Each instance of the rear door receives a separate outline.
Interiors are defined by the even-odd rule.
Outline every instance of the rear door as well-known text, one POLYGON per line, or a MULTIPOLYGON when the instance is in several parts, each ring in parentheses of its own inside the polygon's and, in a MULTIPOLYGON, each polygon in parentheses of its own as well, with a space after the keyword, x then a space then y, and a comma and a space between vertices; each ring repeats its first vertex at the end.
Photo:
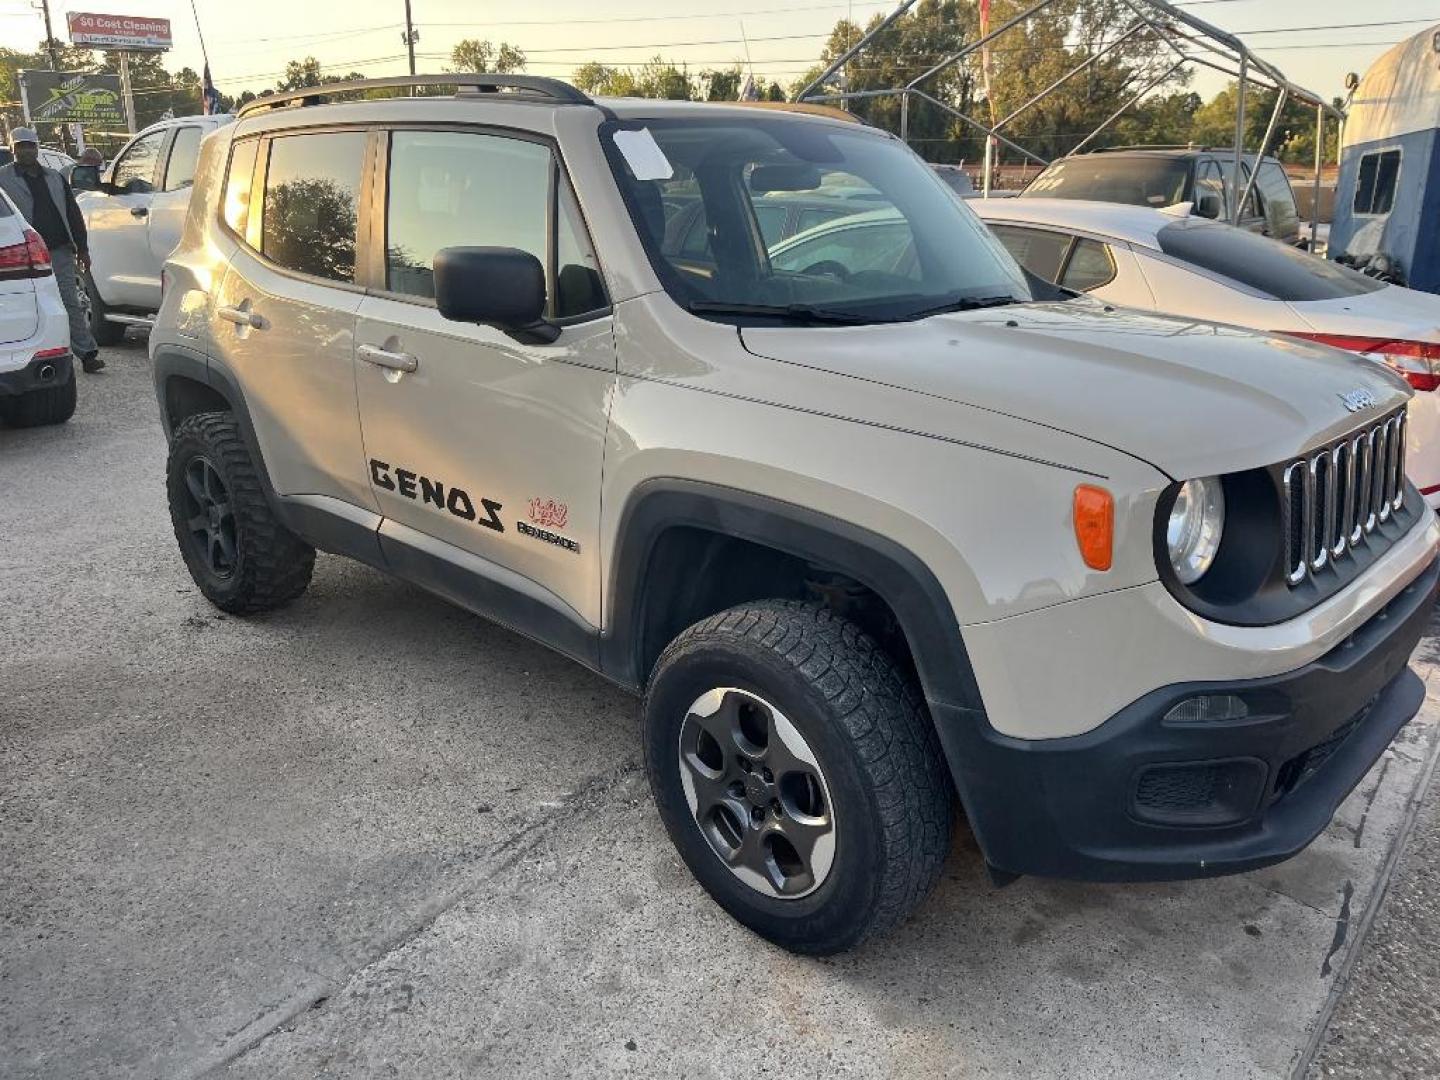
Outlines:
POLYGON ((92 262, 92 274, 103 300, 112 307, 158 308, 159 268, 152 265, 149 242, 148 220, 154 193, 160 181, 160 166, 170 131, 163 129, 145 134, 130 143, 117 158, 110 173, 111 190, 85 193, 79 200, 86 219, 92 262))
POLYGON ((38 315, 34 279, 29 276, 23 220, 7 198, 0 193, 0 345, 30 338, 37 331, 38 315))
POLYGON ((364 293, 356 278, 357 252, 362 243, 360 210, 367 155, 367 132, 362 129, 335 129, 236 141, 232 146, 224 206, 225 221, 240 238, 216 297, 211 330, 213 357, 239 381, 273 487, 280 495, 319 496, 374 510, 362 452, 353 365, 355 314, 364 293), (243 198, 247 169, 251 170, 248 198, 243 198))
POLYGON ((376 163, 377 214, 385 235, 375 238, 372 290, 359 307, 356 371, 367 468, 375 499, 386 519, 381 535, 387 558, 422 575, 445 563, 471 569, 465 580, 502 580, 576 623, 598 625, 600 480, 608 406, 615 380, 615 350, 609 304, 583 219, 556 154, 547 142, 524 133, 413 129, 390 131, 376 163), (546 267, 549 316, 564 326, 558 340, 548 344, 523 343, 494 327, 447 321, 434 306, 432 262, 438 249, 460 245, 503 246, 530 252, 546 267), (432 557, 422 569, 409 562, 419 549, 432 557))
POLYGON ((160 274, 166 259, 178 244, 188 208, 201 141, 206 131, 201 125, 196 124, 176 127, 169 145, 158 189, 152 197, 148 219, 149 276, 154 279, 153 301, 145 307, 158 309, 160 301, 160 274))

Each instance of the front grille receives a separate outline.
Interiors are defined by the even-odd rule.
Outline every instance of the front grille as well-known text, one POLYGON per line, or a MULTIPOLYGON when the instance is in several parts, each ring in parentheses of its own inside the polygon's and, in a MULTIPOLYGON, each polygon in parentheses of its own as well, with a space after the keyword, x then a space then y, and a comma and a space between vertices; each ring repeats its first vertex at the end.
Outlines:
POLYGON ((1407 422, 1404 408, 1372 425, 1285 467, 1283 472, 1284 504, 1286 511, 1286 581, 1293 588, 1332 563, 1351 556, 1356 548, 1403 504, 1407 422))
POLYGON ((1260 760, 1247 758, 1148 765, 1141 770, 1135 782, 1131 812, 1136 819, 1155 824, 1202 826, 1218 826, 1241 821, 1253 813, 1262 794, 1265 770, 1260 760))

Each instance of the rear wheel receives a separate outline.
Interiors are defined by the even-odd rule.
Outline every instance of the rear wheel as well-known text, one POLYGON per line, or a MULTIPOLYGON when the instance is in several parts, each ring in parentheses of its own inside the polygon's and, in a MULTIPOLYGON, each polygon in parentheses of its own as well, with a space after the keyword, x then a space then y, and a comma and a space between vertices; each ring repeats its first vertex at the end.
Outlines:
POLYGON ((652 679, 645 706, 647 772, 667 830, 696 878, 735 919, 784 948, 817 955, 842 951, 902 921, 932 889, 948 851, 951 828, 951 787, 937 739, 914 686, 879 647, 855 625, 814 604, 768 600, 733 609, 690 627, 664 651, 652 679))
POLYGON ((29 427, 53 425, 66 422, 73 416, 77 402, 76 380, 72 370, 64 383, 35 389, 15 397, 0 398, 0 419, 15 427, 29 427))
POLYGON ((259 474, 230 412, 213 412, 187 417, 176 430, 167 466, 167 489, 173 528, 186 566, 205 597, 222 610, 245 615, 284 606, 304 592, 312 574, 315 551, 278 522, 264 495, 259 474))
POLYGON ((106 317, 108 309, 98 292, 93 278, 87 271, 84 276, 83 286, 88 309, 87 315, 93 337, 100 347, 118 345, 124 340, 126 329, 124 324, 112 322, 106 317))

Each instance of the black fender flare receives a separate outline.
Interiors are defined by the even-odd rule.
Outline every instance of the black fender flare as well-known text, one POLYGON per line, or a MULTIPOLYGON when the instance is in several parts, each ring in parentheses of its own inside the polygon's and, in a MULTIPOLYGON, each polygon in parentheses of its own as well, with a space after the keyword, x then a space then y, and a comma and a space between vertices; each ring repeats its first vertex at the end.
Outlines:
POLYGON ((642 623, 646 602, 646 569, 659 537, 671 527, 688 526, 750 541, 841 572, 873 591, 892 608, 908 641, 927 699, 984 713, 980 695, 951 603, 934 574, 921 559, 892 539, 855 524, 806 507, 733 488, 689 480, 662 478, 642 482, 631 494, 622 514, 609 581, 614 604, 601 643, 601 664, 608 676, 641 689, 649 679, 642 655, 642 623))

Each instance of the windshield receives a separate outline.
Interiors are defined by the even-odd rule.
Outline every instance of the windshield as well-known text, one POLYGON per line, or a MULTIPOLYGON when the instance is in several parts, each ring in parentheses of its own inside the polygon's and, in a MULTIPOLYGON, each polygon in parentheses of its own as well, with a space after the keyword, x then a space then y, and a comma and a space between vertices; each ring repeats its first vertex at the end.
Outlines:
POLYGON ((1185 201, 1190 162, 1185 160, 1161 157, 1121 156, 1101 153, 1074 157, 1053 163, 1022 191, 1020 197, 1049 197, 1090 200, 1156 207, 1164 207, 1185 201))
POLYGON ((649 257, 670 296, 690 310, 716 318, 756 316, 857 322, 912 318, 941 309, 1035 300, 1026 277, 1006 251, 921 160, 898 141, 866 129, 781 118, 718 118, 651 119, 643 123, 612 123, 602 128, 601 140, 649 257))
POLYGON ((1384 287, 1382 282, 1272 239, 1230 226, 1197 219, 1186 219, 1163 227, 1156 234, 1161 250, 1171 257, 1225 277, 1273 298, 1291 302, 1329 300, 1369 293, 1384 287))

